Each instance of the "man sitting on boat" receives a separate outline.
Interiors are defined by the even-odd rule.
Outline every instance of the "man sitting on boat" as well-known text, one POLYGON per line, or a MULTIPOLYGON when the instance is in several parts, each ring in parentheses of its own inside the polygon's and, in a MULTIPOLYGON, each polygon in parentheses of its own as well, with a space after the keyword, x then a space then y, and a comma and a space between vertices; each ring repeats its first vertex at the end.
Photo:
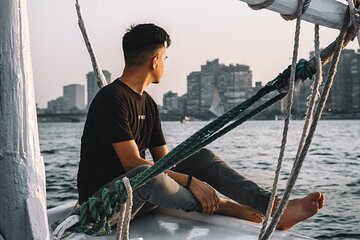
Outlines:
MULTIPOLYGON (((167 49, 172 41, 164 29, 153 24, 140 24, 130 28, 123 38, 122 42, 125 60, 125 67, 121 76, 113 82, 100 90, 92 102, 87 116, 81 141, 81 157, 78 174, 78 187, 80 204, 88 199, 91 195, 101 196, 101 189, 105 187, 113 189, 114 182, 126 176, 132 177, 150 167, 153 163, 145 158, 145 152, 148 148, 155 163, 169 152, 162 131, 157 104, 144 89, 152 83, 156 84, 160 83, 164 70, 167 57, 167 49)), ((208 214, 217 213, 257 222, 261 222, 270 198, 270 192, 261 188, 255 183, 245 178, 233 169, 211 151, 207 149, 202 149, 170 170, 165 171, 133 192, 134 205, 132 211, 133 216, 145 211, 149 207, 156 206, 181 209, 185 211, 196 211, 208 214), (215 189, 219 192, 229 198, 224 198, 217 196, 215 189)), ((319 192, 314 192, 303 198, 291 200, 276 228, 281 229, 288 229, 297 223, 306 219, 317 213, 324 203, 324 195, 319 192)), ((276 198, 274 210, 280 200, 276 198)))

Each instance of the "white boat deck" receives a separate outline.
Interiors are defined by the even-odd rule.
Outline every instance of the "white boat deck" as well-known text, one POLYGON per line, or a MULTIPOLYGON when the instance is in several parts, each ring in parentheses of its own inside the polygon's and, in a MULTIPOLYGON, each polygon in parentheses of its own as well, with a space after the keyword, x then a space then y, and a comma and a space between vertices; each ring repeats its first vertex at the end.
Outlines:
MULTIPOLYGON (((246 221, 230 217, 215 215, 206 215, 193 212, 187 213, 180 210, 166 209, 159 209, 152 213, 138 218, 132 221, 130 227, 130 239, 157 240, 186 240, 184 239, 200 240, 256 240, 260 231, 261 225, 246 221)), ((49 222, 62 218, 67 214, 75 203, 71 202, 48 211, 49 222)), ((289 240, 312 239, 307 237, 287 231, 275 231, 270 239, 284 239, 289 240)), ((96 237, 90 236, 83 234, 71 234, 63 239, 79 240, 92 239, 111 240, 115 240, 115 228, 111 235, 96 237)))

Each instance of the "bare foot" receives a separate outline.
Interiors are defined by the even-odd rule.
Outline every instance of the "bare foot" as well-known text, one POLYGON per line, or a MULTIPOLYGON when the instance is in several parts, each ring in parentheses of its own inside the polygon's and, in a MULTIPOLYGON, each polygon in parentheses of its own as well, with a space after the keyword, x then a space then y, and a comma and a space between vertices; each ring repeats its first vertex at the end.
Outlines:
POLYGON ((289 201, 287 207, 284 212, 276 228, 276 229, 281 230, 286 230, 292 228, 296 224, 309 218, 317 213, 324 205, 324 194, 320 192, 314 192, 303 198, 299 199, 294 199, 289 201))
POLYGON ((220 198, 219 208, 214 212, 218 214, 235 217, 241 219, 251 221, 256 223, 260 223, 263 221, 263 217, 264 217, 261 213, 252 208, 248 206, 245 206, 234 201, 230 199, 228 199, 220 198))

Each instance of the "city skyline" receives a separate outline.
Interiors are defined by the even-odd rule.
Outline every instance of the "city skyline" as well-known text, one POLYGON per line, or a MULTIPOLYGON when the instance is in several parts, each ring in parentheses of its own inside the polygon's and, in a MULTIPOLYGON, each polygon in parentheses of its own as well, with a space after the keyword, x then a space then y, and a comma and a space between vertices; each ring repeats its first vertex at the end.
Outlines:
MULTIPOLYGON (((295 22, 286 22, 277 14, 268 10, 256 11, 250 9, 245 3, 235 0, 227 1, 203 0, 193 1, 187 0, 175 2, 171 4, 164 0, 145 1, 147 0, 132 1, 128 0, 122 1, 109 0, 105 2, 100 0, 80 1, 83 16, 101 68, 109 70, 113 74, 112 80, 119 76, 124 65, 122 57, 121 44, 121 39, 127 28, 133 23, 152 22, 165 28, 172 37, 173 43, 168 52, 167 68, 161 84, 157 86, 151 86, 147 90, 157 102, 161 104, 161 99, 164 93, 170 90, 175 90, 181 94, 186 91, 186 77, 189 72, 197 70, 202 63, 217 58, 227 65, 236 63, 251 65, 254 81, 268 82, 291 63, 295 22)), ((85 84, 86 79, 84 75, 91 69, 91 63, 80 32, 77 25, 77 19, 74 5, 75 1, 66 0, 62 1, 48 0, 50 1, 28 0, 28 10, 36 99, 40 107, 44 107, 47 101, 61 95, 61 86, 73 83, 85 84)), ((308 58, 308 54, 313 48, 313 25, 303 21, 300 51, 299 58, 308 58)), ((325 47, 336 38, 339 31, 321 27, 321 47, 325 47)), ((350 44, 348 48, 358 48, 356 41, 350 44)))

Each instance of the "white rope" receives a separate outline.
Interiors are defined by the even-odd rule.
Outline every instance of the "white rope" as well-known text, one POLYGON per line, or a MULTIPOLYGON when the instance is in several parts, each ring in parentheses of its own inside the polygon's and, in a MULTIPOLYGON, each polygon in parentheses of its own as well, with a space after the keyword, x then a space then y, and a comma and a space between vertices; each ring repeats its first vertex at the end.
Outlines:
POLYGON ((85 24, 82 17, 80 9, 80 5, 78 1, 79 0, 76 0, 76 4, 75 4, 77 12, 78 18, 78 24, 80 28, 82 34, 88 51, 89 52, 93 68, 94 71, 98 80, 98 84, 99 88, 103 88, 102 87, 107 85, 106 79, 97 61, 97 59, 91 43, 86 30, 85 24))
POLYGON ((125 186, 127 194, 127 199, 125 203, 120 206, 119 217, 119 219, 117 225, 117 234, 116 239, 119 240, 128 240, 129 238, 129 229, 131 217, 132 208, 133 204, 133 197, 132 188, 129 179, 126 177, 122 179, 122 180, 125 186))
MULTIPOLYGON (((291 110, 293 102, 293 94, 295 86, 295 79, 297 59, 298 54, 299 42, 300 31, 301 25, 301 11, 300 11, 297 18, 296 23, 296 27, 294 41, 293 55, 291 68, 291 72, 289 82, 289 89, 287 95, 287 103, 286 114, 284 124, 283 135, 281 143, 281 146, 278 159, 278 163, 273 184, 272 192, 270 198, 267 210, 259 236, 259 240, 263 240, 268 239, 272 232, 269 233, 267 230, 267 224, 272 212, 276 196, 277 190, 278 181, 279 177, 285 150, 287 140, 287 136, 291 114, 291 110)), ((304 4, 305 0, 299 0, 299 8, 304 4)))
POLYGON ((51 236, 51 240, 60 240, 63 235, 65 231, 80 221, 80 216, 78 215, 71 215, 57 226, 53 232, 51 236))
POLYGON ((274 230, 282 214, 285 209, 294 186, 305 158, 315 132, 318 121, 320 118, 326 102, 328 98, 329 94, 336 72, 337 65, 339 61, 341 52, 343 48, 345 36, 348 28, 345 20, 344 24, 338 37, 335 45, 333 57, 325 85, 318 104, 309 132, 299 156, 295 161, 282 199, 275 213, 271 222, 264 235, 270 235, 274 230))
POLYGON ((319 90, 320 86, 322 82, 322 67, 320 55, 320 51, 319 30, 319 25, 316 24, 314 29, 315 33, 315 62, 317 71, 316 73, 315 80, 312 86, 312 92, 310 96, 310 100, 306 115, 302 136, 299 144, 298 149, 296 156, 296 159, 298 159, 302 150, 303 150, 304 144, 309 132, 310 126, 313 120, 314 111, 315 109, 316 103, 320 95, 319 90))

